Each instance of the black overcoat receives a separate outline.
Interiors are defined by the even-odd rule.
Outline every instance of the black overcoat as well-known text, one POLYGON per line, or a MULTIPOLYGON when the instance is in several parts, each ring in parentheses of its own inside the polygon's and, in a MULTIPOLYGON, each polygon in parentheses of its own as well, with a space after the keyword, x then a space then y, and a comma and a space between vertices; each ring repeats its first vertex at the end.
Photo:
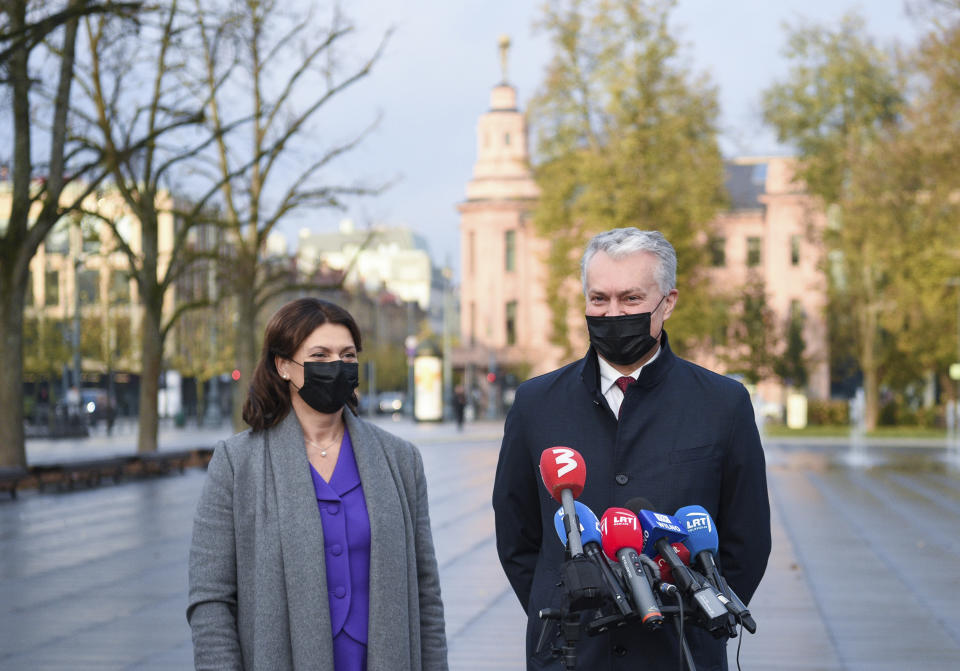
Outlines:
MULTIPOLYGON (((584 358, 554 372, 527 381, 519 387, 506 422, 493 493, 498 552, 506 575, 528 615, 527 636, 528 669, 564 669, 563 664, 546 650, 534 653, 543 623, 537 615, 541 608, 562 606, 559 570, 564 560, 564 547, 553 527, 553 517, 559 506, 542 484, 538 468, 542 450, 555 446, 569 446, 581 452, 587 468, 586 485, 579 499, 600 516, 609 507, 623 506, 631 497, 645 496, 658 511, 672 514, 681 506, 699 504, 711 513, 719 533, 719 562, 726 579, 745 602, 749 600, 762 578, 772 544, 764 457, 749 396, 742 384, 707 370, 673 355, 664 332, 659 357, 643 369, 636 383, 627 389, 619 423, 600 391, 597 357, 592 347, 584 358)), ((577 647, 577 668, 586 671, 679 669, 678 640, 671 626, 651 633, 631 624, 597 636, 583 636, 577 647)), ((687 639, 693 651, 698 671, 726 669, 725 643, 694 627, 686 627, 687 639)), ((547 637, 553 641, 556 627, 550 626, 547 637)))

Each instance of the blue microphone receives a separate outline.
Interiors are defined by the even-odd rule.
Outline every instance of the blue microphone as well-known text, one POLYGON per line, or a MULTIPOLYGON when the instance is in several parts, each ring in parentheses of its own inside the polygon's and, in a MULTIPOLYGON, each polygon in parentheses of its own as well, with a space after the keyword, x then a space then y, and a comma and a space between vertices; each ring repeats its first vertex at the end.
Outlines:
POLYGON ((688 534, 676 517, 662 513, 653 512, 649 501, 641 497, 637 497, 627 502, 625 507, 636 512, 644 535, 644 553, 653 556, 655 549, 669 566, 675 583, 683 595, 694 602, 706 629, 711 630, 724 626, 728 619, 728 611, 711 585, 703 585, 678 557, 670 543, 684 541, 688 534))
MULTIPOLYGON (((599 522, 595 514, 591 511, 589 507, 579 501, 574 501, 576 515, 580 523, 579 528, 581 539, 581 543, 585 545, 590 542, 600 544, 602 539, 599 527, 599 522)), ((568 537, 564 519, 565 515, 562 505, 554 515, 554 523, 555 529, 562 542, 566 545, 568 537)))
MULTIPOLYGON (((627 617, 633 614, 633 610, 624 591, 605 558, 602 549, 602 537, 599 525, 599 520, 589 507, 579 501, 574 501, 576 515, 580 522, 580 537, 583 548, 584 554, 594 562, 599 568, 610 595, 622 616, 627 617)), ((561 505, 554 516, 554 526, 562 542, 566 544, 567 534, 564 509, 561 505)))
POLYGON ((706 577, 717 591, 720 599, 729 612, 735 616, 751 634, 756 632, 756 624, 748 609, 722 576, 716 563, 719 541, 715 523, 707 510, 700 505, 690 505, 678 509, 675 515, 681 522, 688 534, 684 542, 694 560, 698 562, 706 577))

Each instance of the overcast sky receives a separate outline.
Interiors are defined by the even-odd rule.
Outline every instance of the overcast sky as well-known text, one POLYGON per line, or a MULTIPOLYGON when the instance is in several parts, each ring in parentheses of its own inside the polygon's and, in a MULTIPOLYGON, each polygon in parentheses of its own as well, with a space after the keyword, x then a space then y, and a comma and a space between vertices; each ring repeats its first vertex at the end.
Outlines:
MULTIPOLYGON (((459 218, 455 205, 462 201, 475 158, 475 129, 478 116, 488 109, 490 88, 500 80, 497 40, 502 33, 511 36, 509 75, 523 108, 538 87, 551 52, 545 36, 533 28, 543 0, 410 0, 405 3, 382 0, 351 0, 342 4, 359 29, 358 44, 369 49, 387 28, 394 29, 383 59, 369 78, 342 98, 328 118, 333 135, 361 128, 379 114, 380 125, 366 143, 339 164, 345 176, 398 180, 383 196, 354 203, 347 213, 325 212, 308 220, 289 221, 282 230, 294 247, 298 230, 306 225, 317 231, 333 231, 345 215, 361 226, 371 223, 409 227, 427 236, 434 260, 439 266, 449 262, 459 275, 459 218)), ((680 0, 673 21, 694 71, 707 71, 720 88, 722 148, 726 156, 788 153, 762 125, 759 110, 760 92, 788 70, 781 53, 784 42, 783 22, 795 23, 800 17, 831 24, 853 9, 866 17, 869 30, 881 43, 914 41, 922 29, 917 21, 909 17, 901 0, 680 0)))

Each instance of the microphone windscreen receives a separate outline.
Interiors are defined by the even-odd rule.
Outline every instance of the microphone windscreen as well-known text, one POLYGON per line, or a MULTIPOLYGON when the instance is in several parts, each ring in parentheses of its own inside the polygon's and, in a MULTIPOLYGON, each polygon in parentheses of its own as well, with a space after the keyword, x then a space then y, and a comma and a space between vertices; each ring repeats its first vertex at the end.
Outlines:
POLYGON ((635 514, 639 514, 639 510, 654 510, 655 508, 653 504, 647 499, 643 497, 633 497, 627 501, 624 507, 629 510, 633 511, 635 514))
MULTIPOLYGON (((674 581, 671 568, 664 558, 658 554, 653 559, 657 564, 660 571, 661 579, 666 582, 673 583, 674 581)), ((691 553, 687 547, 682 543, 672 543, 671 546, 678 557, 682 561, 684 565, 689 565, 690 561, 691 553)))
POLYGON ((640 553, 643 547, 643 535, 636 516, 633 512, 624 508, 608 508, 601 517, 600 528, 602 539, 602 546, 605 553, 611 560, 617 561, 617 552, 624 548, 631 548, 640 553))
MULTIPOLYGON (((580 523, 580 529, 581 541, 584 545, 591 542, 602 544, 602 540, 599 528, 599 521, 595 515, 589 507, 579 501, 574 501, 576 513, 580 523)), ((564 522, 564 511, 562 506, 556 512, 554 516, 554 523, 555 529, 561 541, 565 544, 567 543, 567 531, 564 522)))
POLYGON ((675 516, 681 523, 688 535, 684 542, 689 551, 693 556, 697 556, 700 552, 707 551, 714 555, 718 552, 718 535, 715 525, 709 513, 700 505, 689 505, 677 510, 675 516))
POLYGON ((574 498, 580 497, 585 483, 586 473, 585 463, 580 453, 570 447, 556 446, 547 449, 542 452, 539 466, 542 479, 551 496, 558 501, 562 501, 561 492, 565 489, 570 489, 574 498))
POLYGON ((602 546, 602 537, 599 528, 599 520, 590 508, 579 501, 575 501, 576 511, 581 523, 581 540, 584 545, 594 542, 602 546))
POLYGON ((687 536, 676 517, 643 509, 638 511, 637 515, 642 532, 647 556, 653 556, 656 552, 655 545, 660 538, 665 538, 670 543, 683 541, 687 536))

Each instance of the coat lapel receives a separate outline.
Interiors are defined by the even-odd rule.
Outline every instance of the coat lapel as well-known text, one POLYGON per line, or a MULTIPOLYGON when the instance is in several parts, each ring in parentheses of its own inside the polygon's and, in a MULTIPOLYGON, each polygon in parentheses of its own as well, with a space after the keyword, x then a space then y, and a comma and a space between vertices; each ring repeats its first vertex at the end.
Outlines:
POLYGON ((395 464, 390 462, 384 446, 376 433, 345 409, 344 414, 351 439, 366 502, 371 531, 370 575, 369 579, 370 611, 368 638, 368 671, 404 669, 408 667, 410 639, 409 632, 409 617, 417 614, 409 611, 409 590, 417 587, 410 587, 407 569, 411 562, 405 560, 415 551, 408 541, 407 526, 411 523, 401 500, 400 477, 395 464))
POLYGON ((287 607, 289 612, 291 643, 295 669, 333 669, 331 629, 324 563, 324 551, 322 527, 306 453, 302 430, 295 413, 291 411, 278 425, 266 431, 264 435, 273 473, 273 483, 276 493, 287 607))

